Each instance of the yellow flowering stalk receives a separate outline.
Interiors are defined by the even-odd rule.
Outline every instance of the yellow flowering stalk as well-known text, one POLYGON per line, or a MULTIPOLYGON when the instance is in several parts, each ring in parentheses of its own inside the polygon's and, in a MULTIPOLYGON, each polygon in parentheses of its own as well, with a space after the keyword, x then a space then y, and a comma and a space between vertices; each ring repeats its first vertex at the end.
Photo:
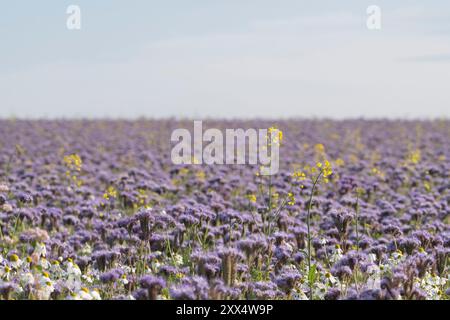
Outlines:
POLYGON ((418 149, 415 150, 409 154, 408 159, 410 163, 414 164, 418 164, 420 162, 421 158, 421 151, 418 149))
POLYGON ((64 156, 64 158, 63 160, 67 167, 71 170, 81 171, 82 163, 82 161, 79 155, 77 154, 72 154, 70 155, 64 156))
POLYGON ((81 157, 77 154, 70 154, 72 155, 68 155, 64 156, 63 161, 67 169, 66 174, 66 175, 75 185, 79 187, 82 185, 82 181, 78 178, 78 174, 81 172, 82 166, 82 162, 81 157))
MULTIPOLYGON (((267 233, 271 231, 271 223, 278 213, 280 208, 277 209, 277 213, 272 215, 272 210, 275 209, 278 203, 278 193, 273 194, 272 181, 272 177, 270 174, 268 177, 268 202, 266 214, 263 214, 262 217, 263 224, 268 223, 267 233)), ((269 146, 275 145, 280 147, 283 139, 283 132, 275 126, 271 126, 273 127, 268 128, 266 138, 267 143, 260 147, 265 149, 269 146)), ((264 169, 262 165, 259 169, 259 173, 256 174, 256 176, 260 176, 264 169)))
POLYGON ((272 143, 280 145, 283 139, 283 132, 277 128, 273 126, 268 129, 268 138, 267 136, 268 140, 270 135, 271 142, 270 140, 269 145, 272 143), (276 132, 274 133, 278 132, 278 135, 274 134, 276 135, 272 136, 272 133, 276 132))
MULTIPOLYGON (((304 166, 305 171, 303 172, 299 171, 294 173, 294 177, 301 181, 306 179, 307 175, 311 177, 312 184, 312 188, 310 193, 307 211, 307 245, 308 267, 308 277, 310 291, 309 294, 310 301, 313 299, 313 284, 315 280, 316 276, 316 266, 311 264, 311 254, 312 250, 311 246, 312 242, 311 227, 311 215, 312 201, 315 190, 321 178, 322 178, 325 183, 329 183, 329 178, 333 173, 331 164, 327 159, 322 162, 318 161, 315 166, 304 166)), ((324 154, 325 148, 322 144, 318 144, 314 147, 317 153, 324 154)), ((303 189, 303 185, 299 186, 303 189)))

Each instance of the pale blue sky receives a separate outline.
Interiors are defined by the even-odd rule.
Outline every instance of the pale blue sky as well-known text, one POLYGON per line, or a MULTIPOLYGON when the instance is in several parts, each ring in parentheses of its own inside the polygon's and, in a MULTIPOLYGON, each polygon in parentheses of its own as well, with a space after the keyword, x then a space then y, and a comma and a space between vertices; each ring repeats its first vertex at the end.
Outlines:
POLYGON ((406 117, 411 118, 450 117, 450 3, 444 0, 354 1, 253 0, 131 1, 56 1, 6 1, 0 0, 0 117, 169 117, 317 117, 406 117), (70 31, 66 28, 66 7, 72 3, 81 7, 82 30, 70 31), (381 9, 382 30, 371 31, 366 28, 366 7, 377 4, 381 9))

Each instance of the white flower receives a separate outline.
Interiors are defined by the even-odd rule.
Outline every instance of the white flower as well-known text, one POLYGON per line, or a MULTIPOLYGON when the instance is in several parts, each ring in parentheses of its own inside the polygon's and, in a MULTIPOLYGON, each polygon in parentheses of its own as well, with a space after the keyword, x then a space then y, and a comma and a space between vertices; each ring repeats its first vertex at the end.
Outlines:
POLYGON ((83 289, 79 290, 78 295, 79 296, 81 300, 91 300, 93 299, 92 296, 87 288, 81 288, 83 289))
POLYGON ((367 269, 366 273, 370 275, 372 275, 379 274, 380 272, 380 268, 375 264, 370 264, 367 268, 367 269))
POLYGON ((20 268, 20 266, 21 266, 23 262, 22 261, 17 255, 13 254, 10 258, 9 261, 10 259, 10 266, 16 269, 20 268))
POLYGON ((283 270, 290 271, 294 271, 294 273, 297 269, 297 267, 293 264, 287 264, 287 265, 283 267, 283 270))
POLYGON ((50 264, 50 266, 49 270, 50 270, 52 274, 56 274, 59 275, 61 274, 63 270, 62 270, 60 265, 58 261, 59 260, 54 260, 56 261, 52 261, 54 262, 50 264))
POLYGON ((10 204, 6 203, 2 205, 2 210, 8 213, 12 212, 13 211, 13 207, 10 204))
POLYGON ((70 293, 70 295, 66 297, 66 300, 82 300, 80 296, 76 293, 70 293))
POLYGON ((9 281, 11 270, 11 268, 7 265, 3 266, 5 267, 0 268, 0 278, 2 278, 7 281, 9 281))
POLYGON ((34 254, 35 254, 39 257, 45 257, 47 252, 45 244, 41 243, 37 243, 35 248, 34 250, 34 254))
POLYGON ((72 262, 68 262, 67 265, 67 273, 70 275, 78 277, 81 276, 82 273, 80 269, 77 265, 72 262))
POLYGON ((341 259, 343 255, 343 252, 341 248, 339 247, 334 250, 332 255, 330 257, 330 262, 335 263, 341 259))
POLYGON ((3 184, 0 184, 0 192, 5 192, 5 193, 9 192, 9 187, 5 184, 1 183, 3 184))
POLYGON ((183 257, 179 254, 175 254, 174 257, 174 262, 176 266, 182 265, 183 263, 183 257))
POLYGON ((37 299, 42 300, 47 300, 49 299, 51 294, 54 290, 54 283, 48 276, 48 274, 44 273, 39 280, 39 288, 35 292, 37 299))
POLYGON ((29 272, 22 274, 20 278, 20 284, 23 286, 32 285, 35 281, 33 274, 32 274, 29 272))
POLYGON ((81 277, 84 281, 90 284, 92 284, 94 280, 93 279, 90 275, 84 275, 84 273, 81 277))
POLYGON ((129 267, 131 266, 123 265, 120 264, 119 267, 127 274, 131 274, 135 273, 135 268, 129 267))
POLYGON ((398 262, 403 258, 403 254, 399 251, 394 251, 396 252, 393 252, 391 256, 393 258, 388 260, 391 260, 394 264, 398 264, 398 262))
POLYGON ((81 255, 91 255, 92 251, 92 248, 87 242, 83 247, 80 252, 81 255))
POLYGON ((93 289, 90 293, 92 297, 93 300, 101 300, 101 297, 98 291, 94 289, 94 291, 93 289))
POLYGON ((69 289, 73 291, 77 291, 81 289, 81 274, 82 274, 80 269, 77 265, 70 261, 67 264, 67 277, 66 284, 69 289))
POLYGON ((321 300, 324 297, 326 292, 327 292, 327 288, 323 283, 319 282, 315 284, 314 291, 314 296, 316 296, 320 298, 321 300))
POLYGON ((44 269, 48 269, 52 266, 51 265, 45 257, 42 257, 39 261, 39 265, 44 269))
POLYGON ((380 277, 379 273, 374 273, 374 274, 369 276, 367 280, 367 286, 368 288, 373 290, 374 289, 380 289, 381 278, 380 277))
POLYGON ((371 253, 367 255, 368 259, 369 262, 374 264, 374 262, 375 264, 377 259, 376 254, 371 253))
POLYGON ((156 271, 158 271, 161 265, 162 264, 158 261, 156 260, 152 262, 152 268, 156 271))
POLYGON ((332 287, 333 286, 338 282, 338 279, 335 278, 331 273, 327 272, 325 275, 325 276, 328 280, 332 287))
POLYGON ((292 296, 294 300, 308 300, 308 298, 304 292, 300 290, 293 292, 292 296))

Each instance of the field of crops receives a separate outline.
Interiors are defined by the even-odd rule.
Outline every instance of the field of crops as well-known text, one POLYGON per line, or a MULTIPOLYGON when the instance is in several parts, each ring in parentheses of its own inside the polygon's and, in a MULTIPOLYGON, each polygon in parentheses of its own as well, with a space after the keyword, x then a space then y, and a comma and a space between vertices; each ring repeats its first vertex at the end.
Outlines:
POLYGON ((203 126, 213 128, 279 128, 282 132, 280 139, 280 171, 272 176, 261 176, 258 165, 174 165, 171 160, 171 132, 177 128, 192 128, 192 121, 161 120, 111 121, 38 121, 0 120, 0 299, 411 299, 450 299, 450 121, 367 121, 361 120, 205 121, 203 126))

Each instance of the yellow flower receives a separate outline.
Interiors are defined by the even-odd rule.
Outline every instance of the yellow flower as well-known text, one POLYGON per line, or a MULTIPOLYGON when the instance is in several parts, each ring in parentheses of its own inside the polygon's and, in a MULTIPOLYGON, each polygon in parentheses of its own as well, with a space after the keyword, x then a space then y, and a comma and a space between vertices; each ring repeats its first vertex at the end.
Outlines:
POLYGON ((12 262, 16 262, 20 259, 19 258, 16 254, 12 254, 11 256, 10 254, 9 260, 12 262))
POLYGON ((275 127, 271 127, 268 129, 268 133, 270 134, 271 143, 277 144, 281 144, 281 143, 283 139, 283 132, 275 127), (278 136, 271 137, 273 132, 277 133, 278 131, 278 136))
POLYGON ((343 159, 339 158, 335 160, 335 162, 337 166, 341 166, 345 165, 345 161, 343 159))
POLYGON ((357 186, 356 191, 358 195, 358 196, 362 196, 365 192, 365 190, 363 188, 359 187, 358 188, 357 186))
POLYGON ((409 154, 408 158, 411 163, 415 164, 419 163, 419 162, 421 158, 421 151, 418 149, 416 149, 416 150, 409 154))
POLYGON ((295 203, 295 198, 293 194, 294 193, 289 192, 288 195, 288 205, 293 206, 295 203))
POLYGON ((330 176, 333 173, 332 168, 330 162, 327 160, 325 160, 324 169, 323 167, 323 172, 324 178, 326 178, 330 176))
MULTIPOLYGON (((328 160, 324 160, 323 162, 317 162, 315 166, 310 166, 308 165, 304 166, 304 170, 305 172, 300 171, 295 171, 292 175, 296 180, 301 181, 305 180, 307 176, 305 173, 306 172, 308 172, 313 180, 316 179, 312 177, 317 177, 321 175, 323 175, 323 180, 326 184, 327 183, 329 182, 329 178, 332 174, 333 172, 331 164, 328 160)), ((304 187, 302 184, 301 188, 303 189, 304 187)))
POLYGON ((70 155, 64 156, 64 162, 69 169, 74 169, 78 171, 80 171, 82 166, 82 161, 79 155, 77 154, 72 154, 70 155))
POLYGON ((206 175, 204 171, 199 171, 196 173, 196 177, 200 180, 204 180, 206 177, 206 175))
POLYGON ((382 178, 384 177, 384 173, 380 170, 378 168, 374 167, 375 168, 371 168, 373 169, 371 170, 373 174, 378 176, 382 178))
POLYGON ((253 203, 255 203, 257 200, 256 195, 252 194, 251 195, 247 195, 248 200, 253 203))
POLYGON ((114 187, 110 186, 104 194, 103 197, 104 199, 109 200, 111 197, 116 198, 117 196, 117 191, 114 187))
POLYGON ((298 181, 302 181, 306 179, 306 175, 305 173, 300 171, 297 171, 293 173, 293 177, 297 179, 298 181))
POLYGON ((325 152, 325 148, 323 144, 316 144, 314 147, 314 148, 316 152, 316 153, 323 154, 325 152))

